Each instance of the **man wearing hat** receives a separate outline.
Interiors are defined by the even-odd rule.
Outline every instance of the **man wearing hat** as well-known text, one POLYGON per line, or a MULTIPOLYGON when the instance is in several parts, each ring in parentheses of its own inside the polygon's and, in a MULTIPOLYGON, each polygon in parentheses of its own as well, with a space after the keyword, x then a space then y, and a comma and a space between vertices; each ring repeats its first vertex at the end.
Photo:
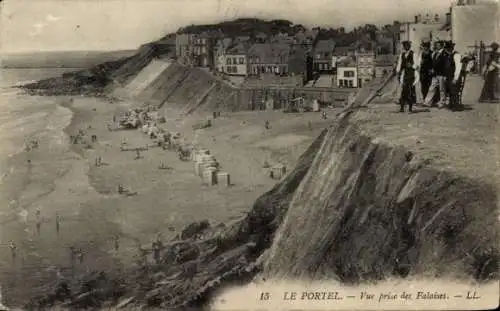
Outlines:
POLYGON ((432 76, 433 61, 431 47, 431 43, 428 41, 423 41, 421 45, 421 50, 419 60, 420 58, 420 82, 421 86, 422 98, 426 98, 429 88, 431 84, 432 76))
POLYGON ((419 79, 418 61, 415 56, 413 51, 411 49, 411 42, 409 41, 402 42, 403 47, 403 51, 399 56, 397 65, 396 70, 399 81, 401 85, 401 91, 399 103, 400 103, 400 112, 404 112, 405 105, 409 105, 409 112, 412 112, 413 105, 416 101, 416 95, 415 86, 419 79))
POLYGON ((444 41, 439 41, 435 43, 435 50, 432 57, 432 65, 431 84, 429 88, 428 92, 424 100, 424 106, 432 106, 434 98, 439 94, 439 100, 437 106, 440 108, 444 107, 446 96, 446 74, 448 57, 444 49, 444 41))
POLYGON ((498 52, 499 44, 494 41, 491 45, 492 50, 488 59, 485 65, 485 68, 483 73, 484 79, 484 83, 482 91, 478 102, 499 102, 496 94, 498 91, 498 85, 499 83, 498 78, 500 67, 500 53, 498 52))
POLYGON ((461 110, 463 109, 462 100, 462 96, 463 84, 465 81, 465 69, 462 62, 462 56, 457 52, 454 49, 455 44, 451 41, 447 41, 445 44, 445 51, 448 56, 447 67, 447 81, 449 100, 449 108, 454 111, 461 110))

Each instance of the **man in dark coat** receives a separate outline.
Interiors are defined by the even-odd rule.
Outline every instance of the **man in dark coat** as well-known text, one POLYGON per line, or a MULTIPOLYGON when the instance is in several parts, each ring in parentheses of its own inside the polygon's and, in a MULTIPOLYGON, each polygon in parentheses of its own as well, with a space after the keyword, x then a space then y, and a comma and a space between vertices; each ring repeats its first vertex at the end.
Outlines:
POLYGON ((424 106, 433 106, 433 102, 435 97, 439 94, 439 100, 437 106, 440 108, 444 107, 446 98, 446 77, 447 63, 448 57, 446 52, 444 49, 444 41, 440 41, 435 43, 436 48, 432 55, 432 77, 431 84, 428 91, 427 95, 424 100, 424 106))
POLYGON ((425 99, 427 95, 432 80, 433 60, 432 56, 431 43, 428 41, 426 41, 421 43, 420 64, 420 81, 422 96, 423 99, 425 99))
POLYGON ((473 57, 467 55, 463 57, 456 51, 454 49, 455 44, 451 41, 447 41, 445 45, 445 49, 449 56, 448 63, 448 71, 447 75, 449 90, 449 108, 453 111, 458 111, 463 110, 462 95, 466 77, 471 68, 471 64, 473 60, 473 57))
POLYGON ((416 93, 415 86, 418 81, 419 75, 418 66, 418 62, 414 53, 411 49, 411 42, 409 41, 402 42, 403 47, 403 51, 400 55, 398 59, 397 67, 396 68, 397 76, 401 85, 401 96, 399 101, 400 105, 400 112, 404 112, 405 105, 409 105, 409 113, 413 112, 412 108, 416 101, 416 93))

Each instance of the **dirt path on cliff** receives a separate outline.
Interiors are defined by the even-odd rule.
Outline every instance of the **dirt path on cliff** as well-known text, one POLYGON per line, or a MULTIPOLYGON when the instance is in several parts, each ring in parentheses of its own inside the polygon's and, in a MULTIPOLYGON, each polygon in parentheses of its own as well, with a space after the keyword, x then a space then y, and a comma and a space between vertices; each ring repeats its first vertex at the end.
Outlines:
POLYGON ((391 145, 398 145, 406 147, 413 151, 416 156, 444 170, 457 172, 461 175, 487 181, 491 183, 498 184, 500 176, 499 166, 500 162, 498 146, 500 142, 499 127, 500 105, 478 103, 477 99, 480 93, 483 81, 479 76, 469 76, 465 86, 463 99, 466 109, 465 111, 455 112, 445 109, 418 107, 415 114, 398 113, 399 107, 393 103, 389 103, 386 98, 374 100, 367 109, 361 109, 356 113, 355 118, 366 132, 371 136, 375 136, 391 145))

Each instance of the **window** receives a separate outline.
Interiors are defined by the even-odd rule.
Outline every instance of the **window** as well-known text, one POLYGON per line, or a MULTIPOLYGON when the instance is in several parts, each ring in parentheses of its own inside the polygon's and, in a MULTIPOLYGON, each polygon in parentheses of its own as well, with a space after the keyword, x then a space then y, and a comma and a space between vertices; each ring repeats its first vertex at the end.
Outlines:
POLYGON ((354 77, 354 71, 350 70, 346 70, 345 72, 344 70, 344 77, 348 78, 350 77, 354 77))
POLYGON ((244 60, 245 62, 244 57, 240 57, 239 60, 239 64, 244 64, 244 60))
POLYGON ((260 57, 256 57, 256 63, 260 63, 261 61, 260 62, 260 57))
POLYGON ((231 65, 232 64, 231 60, 232 62, 231 58, 227 58, 227 65, 231 65))
POLYGON ((321 58, 321 54, 319 52, 316 56, 317 59, 320 59, 321 58))
POLYGON ((353 82, 354 81, 350 80, 347 82, 349 83, 349 87, 352 88, 353 86, 353 82))
POLYGON ((232 72, 235 73, 239 72, 238 71, 236 66, 233 66, 232 68, 232 72))
POLYGON ((340 87, 344 87, 344 80, 340 79, 339 80, 339 85, 340 87))
POLYGON ((201 53, 205 54, 206 52, 207 54, 207 47, 206 46, 202 46, 201 49, 201 53))
POLYGON ((232 67, 231 66, 227 66, 226 68, 226 72, 229 73, 231 73, 232 67))
POLYGON ((328 58, 328 54, 330 53, 326 52, 324 54, 324 58, 328 58))

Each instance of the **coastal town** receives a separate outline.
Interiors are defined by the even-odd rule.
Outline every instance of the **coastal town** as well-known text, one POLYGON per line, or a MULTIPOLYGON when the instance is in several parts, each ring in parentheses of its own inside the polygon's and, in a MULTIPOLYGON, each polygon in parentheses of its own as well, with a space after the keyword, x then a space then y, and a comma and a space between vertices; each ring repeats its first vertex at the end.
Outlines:
MULTIPOLYGON (((332 29, 318 27, 308 28, 285 21, 276 21, 275 33, 239 30, 240 35, 223 33, 222 26, 205 27, 199 26, 186 27, 154 43, 155 47, 163 57, 175 58, 177 62, 187 66, 201 68, 240 87, 265 86, 302 86, 314 88, 360 88, 377 78, 383 78, 392 73, 396 65, 397 57, 402 51, 401 42, 410 41, 413 52, 418 53, 422 42, 430 42, 433 48, 435 42, 453 40, 456 45, 455 49, 461 53, 471 53, 475 55, 478 67, 484 64, 490 43, 481 41, 481 36, 474 38, 465 33, 452 33, 453 24, 457 24, 454 28, 461 31, 466 28, 458 24, 468 23, 462 19, 474 18, 471 11, 467 17, 467 6, 478 6, 474 1, 463 1, 453 8, 459 12, 463 5, 464 13, 455 15, 461 20, 452 20, 452 8, 447 12, 417 12, 412 21, 395 21, 380 28, 369 24, 359 27, 348 33, 344 28, 332 29), (172 51, 165 55, 161 51, 172 51)), ((251 24, 252 20, 243 19, 239 22, 251 24)), ((466 29, 472 32, 481 32, 477 29, 466 29)))

